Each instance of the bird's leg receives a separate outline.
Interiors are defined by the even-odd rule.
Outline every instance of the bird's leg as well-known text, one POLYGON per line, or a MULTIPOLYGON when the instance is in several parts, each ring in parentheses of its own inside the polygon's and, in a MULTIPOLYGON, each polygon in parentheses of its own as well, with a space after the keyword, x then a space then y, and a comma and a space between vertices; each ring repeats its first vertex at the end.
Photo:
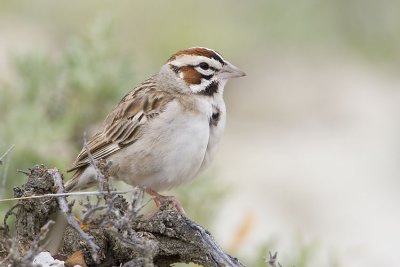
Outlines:
POLYGON ((155 203, 158 209, 162 206, 166 205, 171 204, 174 206, 177 211, 185 215, 186 214, 182 206, 177 199, 173 196, 165 196, 161 195, 157 192, 149 188, 146 188, 145 192, 152 196, 155 203))

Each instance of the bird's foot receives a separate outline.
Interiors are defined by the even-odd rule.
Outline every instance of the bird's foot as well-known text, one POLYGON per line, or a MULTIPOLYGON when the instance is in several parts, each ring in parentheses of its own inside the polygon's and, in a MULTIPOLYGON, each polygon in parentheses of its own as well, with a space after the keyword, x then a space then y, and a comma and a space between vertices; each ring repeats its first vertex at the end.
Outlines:
POLYGON ((158 209, 157 210, 157 211, 163 207, 168 207, 166 206, 172 205, 176 210, 184 215, 186 215, 184 209, 177 199, 173 196, 165 196, 161 195, 155 191, 151 189, 147 188, 146 191, 148 194, 152 196, 155 203, 158 209))

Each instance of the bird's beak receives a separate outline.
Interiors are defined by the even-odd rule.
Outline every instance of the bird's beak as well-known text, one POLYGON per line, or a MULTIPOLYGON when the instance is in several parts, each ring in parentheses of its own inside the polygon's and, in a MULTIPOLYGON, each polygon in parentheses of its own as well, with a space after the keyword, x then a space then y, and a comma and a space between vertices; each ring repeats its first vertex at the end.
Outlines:
POLYGON ((218 75, 220 79, 228 79, 232 78, 241 77, 246 75, 246 73, 239 69, 239 68, 228 62, 225 62, 227 63, 223 66, 218 75))

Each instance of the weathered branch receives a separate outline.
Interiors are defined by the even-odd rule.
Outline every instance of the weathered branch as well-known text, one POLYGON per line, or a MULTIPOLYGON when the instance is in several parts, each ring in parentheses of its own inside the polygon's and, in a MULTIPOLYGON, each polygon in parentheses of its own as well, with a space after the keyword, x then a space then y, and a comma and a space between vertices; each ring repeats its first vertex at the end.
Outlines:
MULTIPOLYGON (((14 213, 16 217, 15 224, 15 234, 14 236, 18 242, 18 250, 21 255, 25 255, 28 250, 29 250, 32 243, 40 233, 41 227, 47 223, 49 219, 49 215, 55 213, 59 208, 55 198, 45 198, 43 199, 35 199, 19 200, 14 213)), ((30 169, 29 172, 28 181, 22 186, 14 188, 14 197, 24 197, 34 195, 39 195, 49 193, 55 193, 54 180, 46 167, 42 165, 41 166, 37 165, 30 169)))
MULTIPOLYGON (((98 246, 97 255, 98 263, 93 262, 91 247, 76 229, 68 227, 64 236, 64 244, 57 257, 66 259, 78 251, 83 255, 85 262, 88 266, 98 266, 99 262, 103 266, 169 266, 174 263, 181 262, 193 262, 205 266, 243 266, 238 260, 224 253, 209 232, 199 225, 176 211, 168 209, 161 210, 149 219, 143 219, 138 213, 143 205, 140 197, 144 192, 138 189, 129 203, 124 197, 112 191, 101 199, 99 195, 95 204, 88 203, 84 205, 85 209, 84 223, 87 223, 85 234, 93 237, 92 241, 98 246)), ((51 214, 59 210, 60 203, 64 211, 68 206, 67 202, 61 203, 52 198, 44 199, 30 199, 19 200, 16 215, 16 230, 21 258, 29 250, 30 246, 40 233, 40 229, 49 219, 51 214)), ((54 169, 48 169, 43 166, 36 166, 30 170, 28 182, 23 186, 15 189, 15 195, 19 197, 23 196, 53 193, 60 188, 61 175, 54 169), (57 185, 53 184, 56 177, 57 185)), ((6 257, 3 252, 0 256, 0 261, 6 257)))
POLYGON ((155 257, 155 263, 159 266, 168 266, 173 263, 178 262, 192 262, 200 264, 204 266, 243 266, 238 260, 225 253, 215 241, 211 234, 201 226, 175 211, 169 210, 165 210, 158 213, 150 220, 136 223, 135 230, 150 233, 154 236, 158 243, 159 252, 155 257))

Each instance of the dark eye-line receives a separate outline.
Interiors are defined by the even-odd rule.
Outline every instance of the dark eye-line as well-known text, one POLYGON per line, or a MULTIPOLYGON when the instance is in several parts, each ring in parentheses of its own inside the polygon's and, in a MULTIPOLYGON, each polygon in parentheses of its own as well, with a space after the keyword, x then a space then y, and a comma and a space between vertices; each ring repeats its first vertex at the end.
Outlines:
POLYGON ((208 70, 210 68, 209 64, 205 63, 207 62, 203 62, 199 64, 199 67, 204 70, 208 70))

